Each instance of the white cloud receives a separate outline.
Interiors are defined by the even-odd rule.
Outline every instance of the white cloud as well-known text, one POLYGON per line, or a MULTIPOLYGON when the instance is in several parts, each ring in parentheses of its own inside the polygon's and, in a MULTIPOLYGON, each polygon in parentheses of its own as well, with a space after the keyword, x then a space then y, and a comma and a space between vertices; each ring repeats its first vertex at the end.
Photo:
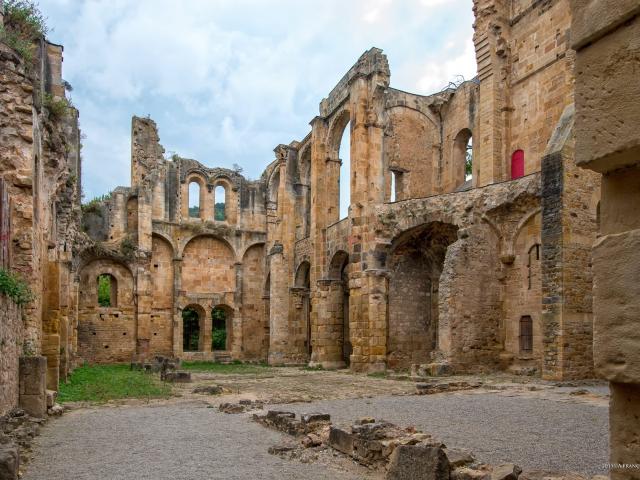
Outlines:
POLYGON ((85 189, 90 197, 129 182, 130 116, 150 114, 157 122, 165 149, 214 165, 242 164, 248 174, 256 178, 272 158, 275 145, 304 137, 321 100, 365 49, 376 46, 384 49, 390 59, 393 87, 425 93, 440 89, 458 73, 473 76, 474 58, 471 44, 472 0, 330 0, 302 2, 294 0, 191 0, 180 2, 173 0, 39 0, 54 29, 50 39, 65 45, 64 77, 74 85, 73 98, 81 113, 81 126, 86 136, 84 154, 85 189))

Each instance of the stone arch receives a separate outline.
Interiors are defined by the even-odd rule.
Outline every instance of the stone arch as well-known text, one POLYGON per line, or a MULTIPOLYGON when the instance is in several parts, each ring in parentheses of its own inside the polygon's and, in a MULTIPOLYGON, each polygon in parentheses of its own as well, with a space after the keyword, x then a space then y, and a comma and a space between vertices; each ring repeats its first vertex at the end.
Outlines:
POLYGON ((463 185, 466 182, 473 179, 473 173, 476 167, 473 163, 473 155, 471 150, 471 167, 472 171, 469 173, 466 172, 468 149, 470 143, 473 137, 472 131, 468 128, 462 128, 456 135, 453 143, 452 166, 454 183, 459 186, 463 185))
POLYGON ((328 270, 329 288, 327 292, 329 303, 332 307, 332 314, 328 320, 327 331, 332 332, 332 338, 326 340, 328 350, 333 351, 333 355, 328 357, 326 366, 330 368, 338 366, 349 365, 352 349, 350 335, 350 295, 348 274, 349 256, 347 252, 341 250, 335 253, 330 262, 328 270))
POLYGON ((407 369, 413 364, 428 363, 432 353, 438 348, 439 287, 448 247, 456 241, 458 227, 452 224, 437 222, 432 222, 411 229, 399 235, 392 243, 387 262, 389 276, 387 346, 387 358, 388 366, 394 369, 407 369))
POLYGON ((101 257, 92 259, 79 267, 78 330, 78 353, 80 358, 90 363, 113 363, 130 361, 131 357, 136 351, 135 279, 128 266, 114 259, 101 257), (117 303, 109 307, 98 307, 98 278, 102 275, 108 275, 115 279, 117 303))
POLYGON ((183 259, 184 253, 188 245, 193 241, 200 237, 209 237, 214 238, 219 241, 225 244, 226 246, 233 254, 234 259, 236 258, 235 249, 227 239, 223 237, 209 233, 197 233, 193 235, 186 238, 182 241, 182 245, 178 252, 178 256, 183 259))
POLYGON ((439 136, 440 131, 433 119, 420 110, 400 105, 385 109, 385 125, 383 142, 384 158, 384 171, 383 186, 385 199, 392 201, 392 186, 395 186, 395 200, 426 197, 438 192, 438 187, 433 180, 439 178, 438 171, 440 163, 438 154, 440 141, 439 136))
POLYGON ((310 288, 310 263, 306 260, 301 262, 296 270, 295 279, 294 285, 297 287, 310 288))
POLYGON ((183 192, 183 202, 182 213, 184 218, 204 218, 207 190, 206 174, 198 170, 194 170, 186 174, 185 179, 183 192), (192 195, 191 188, 192 183, 198 185, 198 208, 197 215, 195 215, 195 211, 190 211, 190 207, 192 203, 195 203, 195 199, 191 198, 192 195))
POLYGON ((236 288, 236 277, 235 268, 236 258, 234 250, 226 240, 216 236, 205 234, 200 234, 190 239, 186 243, 182 253, 181 289, 188 294, 205 294, 234 292, 236 288))

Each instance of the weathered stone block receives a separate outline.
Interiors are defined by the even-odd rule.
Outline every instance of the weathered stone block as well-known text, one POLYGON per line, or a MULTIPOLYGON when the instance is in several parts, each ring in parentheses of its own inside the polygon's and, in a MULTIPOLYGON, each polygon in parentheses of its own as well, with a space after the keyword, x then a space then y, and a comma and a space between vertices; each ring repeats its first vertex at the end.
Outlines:
POLYGON ((337 427, 332 426, 330 430, 329 439, 329 445, 339 451, 348 455, 352 455, 353 451, 353 435, 337 427))
POLYGON ((177 383, 191 383, 191 373, 184 371, 169 371, 164 374, 163 380, 168 382, 177 383))
POLYGON ((452 469, 465 466, 473 463, 475 459, 471 451, 464 449, 457 449, 445 449, 445 453, 447 457, 449 463, 452 469))
POLYGON ((571 40, 573 49, 579 49, 596 40, 640 12, 640 4, 635 0, 571 0, 572 13, 571 40))
POLYGON ((301 414, 301 420, 302 424, 306 425, 311 423, 326 422, 330 422, 330 414, 314 413, 309 413, 307 414, 301 414))
POLYGON ((20 358, 19 368, 20 384, 20 398, 19 403, 21 408, 25 410, 30 415, 36 417, 41 417, 45 416, 47 409, 46 380, 47 362, 46 357, 34 356, 20 358))
MULTIPOLYGON (((640 98, 640 82, 630 82, 629 79, 636 77, 640 62, 640 18, 636 17, 633 21, 618 28, 595 43, 581 50, 576 61, 576 111, 581 127, 576 129, 576 161, 578 165, 603 173, 635 164, 640 156, 640 133, 636 127, 640 122, 640 104, 629 99, 640 98)), ((591 4, 606 4, 606 8, 616 9, 612 6, 618 2, 591 2, 591 4)), ((621 1, 622 5, 630 2, 621 1)))
POLYGON ((594 290, 595 297, 594 308, 594 361, 597 372, 607 380, 624 383, 640 383, 640 357, 637 353, 640 349, 640 318, 638 314, 640 308, 640 230, 602 237, 595 245, 593 251, 593 267, 595 275, 594 290))
POLYGON ((436 447, 431 447, 420 445, 399 445, 390 456, 389 468, 386 477, 387 480, 413 480, 417 479, 430 480, 449 480, 449 475, 450 467, 445 453, 443 449, 436 447))

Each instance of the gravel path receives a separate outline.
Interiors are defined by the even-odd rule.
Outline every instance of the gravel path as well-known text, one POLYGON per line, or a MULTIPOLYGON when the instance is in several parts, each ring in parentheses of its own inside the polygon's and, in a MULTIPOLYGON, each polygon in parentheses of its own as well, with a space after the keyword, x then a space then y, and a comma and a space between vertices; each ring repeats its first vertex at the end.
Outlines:
MULTIPOLYGON (((266 453, 268 448, 288 437, 254 424, 246 415, 226 415, 195 401, 159 405, 111 407, 75 410, 48 424, 36 441, 34 458, 22 480, 113 480, 279 479, 350 479, 363 478, 356 471, 286 460, 266 453)), ((607 461, 608 419, 606 406, 498 393, 466 393, 419 396, 389 396, 344 400, 332 400, 269 407, 301 412, 330 412, 335 423, 349 423, 362 416, 384 419, 402 426, 413 425, 440 438, 448 445, 471 449, 479 460, 489 463, 513 462, 526 469, 558 469, 590 474, 603 473, 602 466, 607 461)))
POLYGON ((451 447, 468 448, 474 452, 478 460, 490 463, 513 462, 526 469, 548 469, 567 470, 585 474, 604 474, 603 466, 608 460, 608 410, 605 406, 518 396, 507 396, 495 393, 475 393, 471 394, 445 394, 418 396, 388 396, 365 399, 321 401, 310 404, 292 404, 272 407, 298 412, 316 412, 331 413, 333 423, 351 423, 359 417, 368 416, 389 421, 401 426, 414 425, 438 438, 451 447))
POLYGON ((36 441, 35 457, 22 480, 177 480, 223 479, 228 480, 266 479, 281 480, 298 479, 313 480, 342 478, 355 480, 361 477, 354 474, 329 469, 325 466, 285 460, 267 453, 267 448, 280 442, 285 436, 260 426, 243 415, 227 415, 206 407, 202 404, 181 403, 159 406, 104 408, 73 411, 48 424, 36 441))

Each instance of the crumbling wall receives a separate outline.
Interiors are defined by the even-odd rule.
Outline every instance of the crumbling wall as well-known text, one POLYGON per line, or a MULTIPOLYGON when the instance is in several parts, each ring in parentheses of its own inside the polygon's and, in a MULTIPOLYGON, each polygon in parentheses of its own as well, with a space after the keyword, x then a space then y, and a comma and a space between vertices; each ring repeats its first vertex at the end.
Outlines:
POLYGON ((0 416, 4 415, 13 408, 18 405, 19 393, 19 358, 22 353, 23 331, 22 311, 13 301, 0 293, 0 384, 3 386, 0 389, 0 416))
POLYGON ((131 361, 132 357, 136 351, 136 324, 134 294, 134 278, 128 267, 107 258, 93 261, 82 268, 80 274, 78 341, 78 354, 83 360, 93 363, 114 363, 131 361), (104 274, 112 275, 117 280, 117 302, 115 306, 107 307, 101 307, 98 303, 98 276, 104 274))

